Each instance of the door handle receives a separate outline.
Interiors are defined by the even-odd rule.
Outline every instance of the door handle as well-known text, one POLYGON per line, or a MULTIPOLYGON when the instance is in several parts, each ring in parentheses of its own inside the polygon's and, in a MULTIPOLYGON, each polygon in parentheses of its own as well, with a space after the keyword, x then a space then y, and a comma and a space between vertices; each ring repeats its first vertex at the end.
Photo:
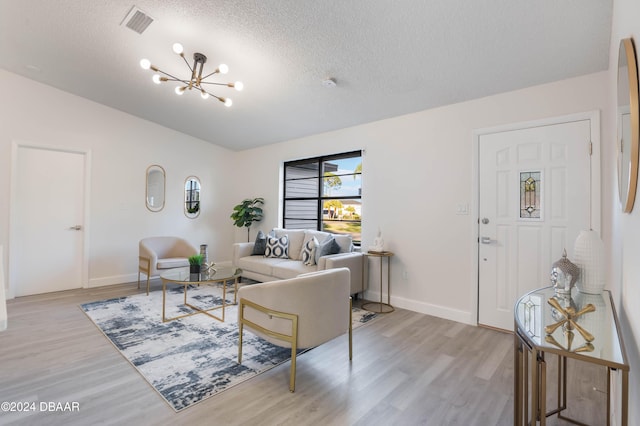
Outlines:
POLYGON ((80 225, 77 225, 73 226, 67 229, 72 230, 78 231, 82 230, 82 226, 80 225))
POLYGON ((481 237, 481 243, 484 244, 492 244, 490 243, 495 242, 495 240, 493 240, 489 237, 481 237))

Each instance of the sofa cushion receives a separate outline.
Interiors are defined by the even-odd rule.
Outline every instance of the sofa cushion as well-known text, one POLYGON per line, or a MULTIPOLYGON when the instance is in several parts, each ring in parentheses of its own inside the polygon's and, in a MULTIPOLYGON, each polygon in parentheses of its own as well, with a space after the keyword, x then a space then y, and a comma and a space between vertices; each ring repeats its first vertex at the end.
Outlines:
POLYGON ((265 234, 264 234, 262 230, 260 230, 257 235, 256 238, 252 253, 252 255, 264 255, 266 248, 266 244, 267 238, 265 234))
POLYGON ((280 279, 284 279, 293 278, 301 274, 306 273, 317 271, 317 265, 304 265, 304 262, 292 260, 288 259, 273 265, 272 275, 280 279))
POLYGON ((332 235, 327 238, 324 242, 322 242, 316 250, 315 258, 316 264, 317 264, 320 257, 332 254, 336 254, 340 252, 340 247, 336 241, 335 237, 332 235))
POLYGON ((189 266, 189 262, 187 258, 183 258, 177 257, 179 258, 168 258, 158 259, 157 266, 156 264, 156 269, 167 269, 174 268, 185 267, 189 266))
POLYGON ((287 235, 284 235, 280 237, 267 237, 266 246, 264 257, 269 258, 289 258, 289 239, 287 235))
POLYGON ((315 253, 319 244, 318 239, 314 237, 304 244, 302 251, 302 257, 301 261, 306 265, 311 266, 316 264, 315 257, 315 253))
POLYGON ((233 265, 243 270, 249 271, 264 275, 270 276, 274 276, 273 271, 273 267, 279 263, 288 261, 288 259, 274 258, 269 258, 254 256, 247 256, 241 258, 237 260, 237 265, 233 265))
POLYGON ((301 260, 301 255, 304 239, 305 234, 305 230, 301 229, 294 229, 274 228, 271 233, 274 236, 279 238, 285 235, 287 235, 289 239, 289 258, 296 260, 301 260))

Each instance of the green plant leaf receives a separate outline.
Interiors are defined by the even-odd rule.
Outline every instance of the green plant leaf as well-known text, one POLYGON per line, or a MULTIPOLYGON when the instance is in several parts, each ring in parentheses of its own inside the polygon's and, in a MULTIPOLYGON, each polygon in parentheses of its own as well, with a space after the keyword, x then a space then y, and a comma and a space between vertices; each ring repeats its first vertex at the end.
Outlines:
POLYGON ((262 220, 263 216, 263 210, 259 205, 264 203, 264 199, 260 197, 252 199, 245 199, 238 205, 234 206, 233 211, 230 217, 234 221, 234 225, 238 227, 250 227, 255 222, 262 220))

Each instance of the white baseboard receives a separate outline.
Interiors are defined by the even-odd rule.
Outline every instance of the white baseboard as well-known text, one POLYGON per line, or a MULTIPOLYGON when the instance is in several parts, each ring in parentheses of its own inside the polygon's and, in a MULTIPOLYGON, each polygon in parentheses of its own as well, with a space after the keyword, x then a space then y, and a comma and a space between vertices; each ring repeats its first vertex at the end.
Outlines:
MULTIPOLYGON (((394 297, 392 294, 391 299, 391 305, 398 308, 410 310, 416 312, 434 316, 474 326, 478 325, 471 312, 463 311, 441 306, 417 301, 400 297, 394 297)), ((365 299, 371 301, 380 301, 380 292, 365 291, 365 299)), ((386 301, 386 294, 384 294, 383 301, 386 301)))

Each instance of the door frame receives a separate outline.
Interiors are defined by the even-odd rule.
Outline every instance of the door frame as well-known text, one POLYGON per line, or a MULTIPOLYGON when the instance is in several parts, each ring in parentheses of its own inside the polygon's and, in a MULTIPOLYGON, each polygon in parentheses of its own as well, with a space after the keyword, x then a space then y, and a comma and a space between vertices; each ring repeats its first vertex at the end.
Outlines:
POLYGON ((584 112, 515 123, 493 127, 477 129, 473 131, 472 192, 472 207, 471 211, 472 215, 475 243, 471 252, 472 287, 476 290, 472 291, 472 318, 475 318, 475 324, 479 325, 479 287, 480 283, 479 244, 480 232, 479 227, 480 175, 480 157, 479 144, 481 136, 491 134, 573 122, 589 120, 592 146, 590 161, 591 177, 591 224, 593 228, 602 238, 601 231, 601 148, 600 125, 600 110, 584 112))
POLYGON ((15 227, 18 213, 16 206, 16 201, 18 186, 18 149, 23 148, 79 154, 84 156, 84 181, 83 224, 83 235, 81 269, 81 288, 88 288, 89 276, 89 269, 88 264, 89 254, 90 214, 89 216, 90 200, 91 150, 79 148, 65 147, 40 143, 21 141, 12 141, 11 161, 9 225, 8 279, 9 285, 7 299, 14 299, 16 292, 14 274, 12 274, 13 268, 16 267, 17 261, 13 255, 15 247, 15 242, 18 235, 18 231, 15 227))

